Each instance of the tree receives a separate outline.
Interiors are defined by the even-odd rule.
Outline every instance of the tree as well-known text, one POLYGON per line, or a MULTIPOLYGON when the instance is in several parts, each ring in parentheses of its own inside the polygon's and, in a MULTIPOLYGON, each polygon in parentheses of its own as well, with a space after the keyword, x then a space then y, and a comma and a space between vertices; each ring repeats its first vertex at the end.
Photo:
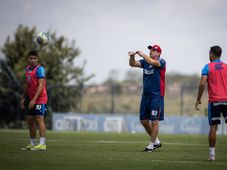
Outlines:
MULTIPOLYGON (((65 112, 73 110, 79 110, 79 105, 80 97, 84 83, 92 77, 92 75, 85 77, 84 74, 84 65, 80 66, 75 66, 74 61, 78 58, 80 51, 78 47, 75 47, 75 41, 70 42, 63 36, 56 37, 56 33, 49 31, 49 33, 51 40, 48 45, 39 50, 39 61, 46 69, 47 86, 49 95, 49 105, 54 112, 63 111, 65 112)), ((27 64, 27 54, 30 50, 35 48, 33 41, 33 37, 37 34, 35 27, 31 28, 25 26, 19 25, 14 35, 13 40, 9 35, 7 38, 2 49, 4 56, 3 60, 1 61, 0 78, 1 82, 0 87, 0 98, 1 96, 0 105, 0 114, 1 121, 6 119, 2 119, 3 116, 12 114, 15 115, 18 111, 16 105, 18 105, 18 97, 21 92, 21 87, 25 80, 24 73, 25 75, 25 68, 27 64), (15 95, 17 97, 12 97, 11 93, 15 95), (19 84, 15 83, 19 81, 19 84), (6 108, 3 106, 9 106, 6 108), (11 75, 8 73, 11 72, 11 75)))

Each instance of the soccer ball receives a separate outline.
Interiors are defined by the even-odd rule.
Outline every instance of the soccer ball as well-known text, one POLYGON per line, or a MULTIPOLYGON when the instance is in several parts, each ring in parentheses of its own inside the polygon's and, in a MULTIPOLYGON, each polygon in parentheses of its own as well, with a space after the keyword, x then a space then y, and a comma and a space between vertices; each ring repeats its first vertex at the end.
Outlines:
POLYGON ((44 32, 40 32, 40 34, 39 32, 35 38, 35 40, 41 47, 47 45, 49 42, 49 38, 50 40, 48 33, 44 32))

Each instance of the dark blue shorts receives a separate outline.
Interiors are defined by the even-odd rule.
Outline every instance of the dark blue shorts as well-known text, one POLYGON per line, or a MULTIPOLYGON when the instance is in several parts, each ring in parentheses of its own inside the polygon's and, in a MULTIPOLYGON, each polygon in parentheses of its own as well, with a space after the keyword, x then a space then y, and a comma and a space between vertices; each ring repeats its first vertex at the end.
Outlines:
POLYGON ((28 115, 30 116, 34 116, 39 115, 44 116, 46 113, 46 104, 35 104, 33 108, 34 109, 29 110, 31 109, 28 110, 28 115))
POLYGON ((208 106, 208 116, 209 124, 211 125, 220 124, 221 122, 221 112, 222 114, 225 119, 226 124, 227 122, 227 102, 212 102, 214 103, 209 103, 208 106))
POLYGON ((140 120, 149 120, 153 121, 157 120, 161 121, 164 120, 164 97, 158 97, 142 96, 140 107, 140 120))

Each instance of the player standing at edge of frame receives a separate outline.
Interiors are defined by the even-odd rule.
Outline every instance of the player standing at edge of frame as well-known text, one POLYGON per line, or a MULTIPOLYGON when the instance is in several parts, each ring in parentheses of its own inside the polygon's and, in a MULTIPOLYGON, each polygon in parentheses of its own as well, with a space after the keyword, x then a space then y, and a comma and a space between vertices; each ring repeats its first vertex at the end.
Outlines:
POLYGON ((129 52, 128 55, 130 56, 129 61, 129 65, 132 67, 136 67, 143 68, 143 90, 141 102, 140 107, 140 121, 143 126, 150 137, 150 144, 146 147, 144 151, 149 152, 153 152, 157 148, 161 147, 162 145, 158 138, 159 125, 159 121, 164 120, 164 105, 165 83, 165 78, 166 64, 165 60, 160 57, 162 50, 159 45, 155 45, 151 46, 147 46, 150 51, 150 56, 145 55, 142 51, 133 52, 129 52), (136 53, 143 59, 137 61, 135 58, 136 53))
POLYGON ((28 111, 27 120, 30 136, 30 144, 29 144, 24 148, 20 148, 23 150, 46 150, 47 147, 45 143, 46 137, 46 128, 44 118, 45 113, 46 115, 46 106, 48 98, 47 96, 46 85, 45 68, 38 64, 38 55, 37 51, 30 51, 28 54, 28 64, 29 64, 26 68, 26 82, 25 84, 24 91, 21 97, 21 102, 20 104, 22 109, 25 109, 25 96, 29 96, 29 100, 28 111), (39 131, 40 138, 40 142, 37 146, 36 144, 36 123, 37 123, 39 131))
POLYGON ((200 110, 199 109, 198 105, 201 104, 201 98, 203 94, 205 88, 206 82, 208 85, 208 93, 209 97, 208 110, 208 117, 210 128, 208 139, 209 139, 209 160, 213 161, 214 159, 215 161, 215 151, 216 137, 217 125, 221 123, 221 113, 222 113, 225 119, 226 124, 227 122, 227 64, 223 63, 220 59, 221 57, 222 49, 218 46, 214 46, 210 48, 209 57, 210 61, 211 62, 203 67, 202 72, 200 83, 198 88, 198 92, 197 99, 195 105, 196 110, 200 110))

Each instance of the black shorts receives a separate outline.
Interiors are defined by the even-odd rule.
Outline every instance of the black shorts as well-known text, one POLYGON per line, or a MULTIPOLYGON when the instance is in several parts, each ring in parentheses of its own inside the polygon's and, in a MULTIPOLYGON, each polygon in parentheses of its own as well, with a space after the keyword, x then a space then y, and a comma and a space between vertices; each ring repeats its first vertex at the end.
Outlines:
POLYGON ((208 104, 208 116, 209 124, 211 125, 220 124, 221 122, 221 112, 224 118, 226 123, 227 123, 227 102, 212 102, 208 104))
POLYGON ((30 116, 34 116, 38 115, 43 116, 46 114, 46 104, 35 104, 33 108, 34 109, 29 109, 28 112, 29 117, 30 116))

